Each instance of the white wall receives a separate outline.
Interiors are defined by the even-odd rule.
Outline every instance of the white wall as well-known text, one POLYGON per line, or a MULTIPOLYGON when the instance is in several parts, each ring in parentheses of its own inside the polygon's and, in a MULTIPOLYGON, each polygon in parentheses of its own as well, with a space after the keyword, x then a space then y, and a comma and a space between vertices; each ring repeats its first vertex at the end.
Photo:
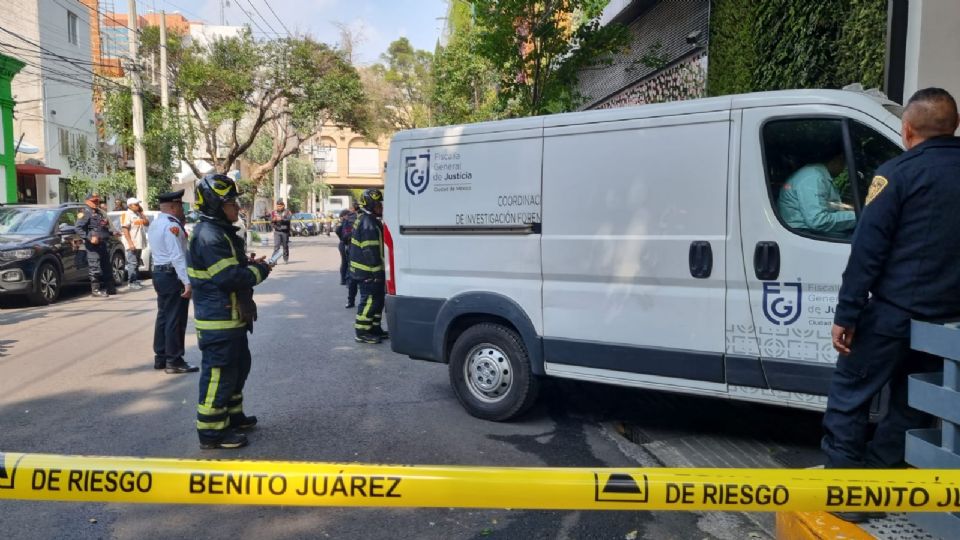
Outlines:
MULTIPOLYGON (((30 43, 8 34, 0 35, 0 41, 28 49, 19 57, 29 65, 14 78, 13 89, 15 99, 18 103, 15 109, 14 135, 40 147, 40 152, 32 155, 18 154, 17 161, 21 163, 29 158, 41 160, 47 166, 60 169, 64 179, 72 174, 67 156, 61 156, 59 131, 62 127, 74 136, 86 136, 89 149, 96 146, 92 86, 90 10, 77 0, 34 0, 18 2, 17 10, 0 10, 0 27, 7 28, 27 39, 30 43), (77 16, 77 44, 70 43, 68 36, 68 10, 77 16)), ((59 203, 59 176, 37 176, 38 203, 59 203)))
POLYGON ((932 86, 943 87, 960 101, 960 2, 956 0, 910 0, 909 7, 904 86, 904 100, 908 99, 916 90, 932 86))

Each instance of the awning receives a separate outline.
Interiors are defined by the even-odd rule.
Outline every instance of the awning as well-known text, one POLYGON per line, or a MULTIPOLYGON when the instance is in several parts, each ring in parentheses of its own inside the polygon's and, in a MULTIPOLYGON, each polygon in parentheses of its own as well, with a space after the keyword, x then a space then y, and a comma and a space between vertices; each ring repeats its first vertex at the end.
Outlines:
POLYGON ((16 164, 16 172, 22 174, 57 175, 61 174, 61 170, 34 164, 16 164))

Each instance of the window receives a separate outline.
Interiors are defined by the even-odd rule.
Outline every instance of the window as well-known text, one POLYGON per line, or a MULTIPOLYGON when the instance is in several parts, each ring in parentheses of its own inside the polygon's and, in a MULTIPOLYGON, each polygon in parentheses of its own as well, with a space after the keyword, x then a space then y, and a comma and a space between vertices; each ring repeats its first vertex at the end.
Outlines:
POLYGON ((66 129, 62 128, 58 128, 58 138, 59 154, 62 156, 70 156, 70 132, 66 129))
POLYGON ((72 12, 68 11, 67 14, 67 37, 70 44, 77 45, 78 43, 78 19, 77 15, 72 12))
POLYGON ((800 118, 770 121, 763 128, 763 144, 765 167, 771 202, 782 224, 794 232, 803 236, 836 241, 850 241, 870 183, 878 166, 901 153, 901 148, 869 127, 848 119, 826 118, 800 118), (844 141, 844 131, 849 133, 849 148, 844 141))
POLYGON ((327 175, 334 175, 338 173, 337 152, 337 148, 329 143, 325 141, 315 154, 315 163, 318 169, 327 175))
POLYGON ((78 194, 73 194, 70 189, 70 183, 68 178, 60 177, 58 182, 59 186, 59 198, 60 202, 79 201, 78 194))
POLYGON ((62 212, 59 217, 57 221, 57 229, 59 230, 66 226, 75 226, 77 218, 77 213, 71 209, 62 212))
POLYGON ((349 175, 376 175, 380 174, 380 169, 379 148, 350 148, 349 147, 348 162, 349 175))

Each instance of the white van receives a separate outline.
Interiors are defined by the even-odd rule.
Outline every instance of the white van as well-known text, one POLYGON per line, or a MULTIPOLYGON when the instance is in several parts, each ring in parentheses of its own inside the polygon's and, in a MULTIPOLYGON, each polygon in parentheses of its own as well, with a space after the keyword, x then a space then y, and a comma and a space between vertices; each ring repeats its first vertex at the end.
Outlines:
POLYGON ((821 211, 846 211, 852 229, 877 166, 901 152, 899 105, 861 93, 842 91, 785 91, 408 131, 397 134, 391 143, 386 182, 387 314, 393 350, 413 358, 449 364, 450 380, 463 406, 476 417, 505 421, 523 412, 535 399, 539 377, 548 376, 819 409, 823 409, 836 356, 829 342, 833 316, 852 232, 797 226, 781 207, 781 194, 793 189, 795 173, 808 166, 824 175, 822 193, 807 202, 822 205, 821 211))

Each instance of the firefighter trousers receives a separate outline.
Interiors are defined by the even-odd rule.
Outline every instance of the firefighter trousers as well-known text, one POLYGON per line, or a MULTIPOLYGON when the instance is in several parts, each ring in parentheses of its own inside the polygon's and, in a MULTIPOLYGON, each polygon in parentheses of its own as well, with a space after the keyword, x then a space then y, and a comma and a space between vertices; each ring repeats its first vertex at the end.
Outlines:
POLYGON ((232 424, 243 418, 243 389, 251 367, 251 357, 245 328, 225 330, 208 330, 198 331, 198 342, 202 355, 202 364, 199 385, 199 398, 197 410, 197 423, 198 435, 201 443, 216 442, 226 435, 232 424))
POLYGON ((355 328, 357 336, 382 333, 381 320, 384 307, 385 291, 385 285, 383 281, 365 281, 359 283, 360 301, 357 306, 358 311, 355 322, 355 328))

